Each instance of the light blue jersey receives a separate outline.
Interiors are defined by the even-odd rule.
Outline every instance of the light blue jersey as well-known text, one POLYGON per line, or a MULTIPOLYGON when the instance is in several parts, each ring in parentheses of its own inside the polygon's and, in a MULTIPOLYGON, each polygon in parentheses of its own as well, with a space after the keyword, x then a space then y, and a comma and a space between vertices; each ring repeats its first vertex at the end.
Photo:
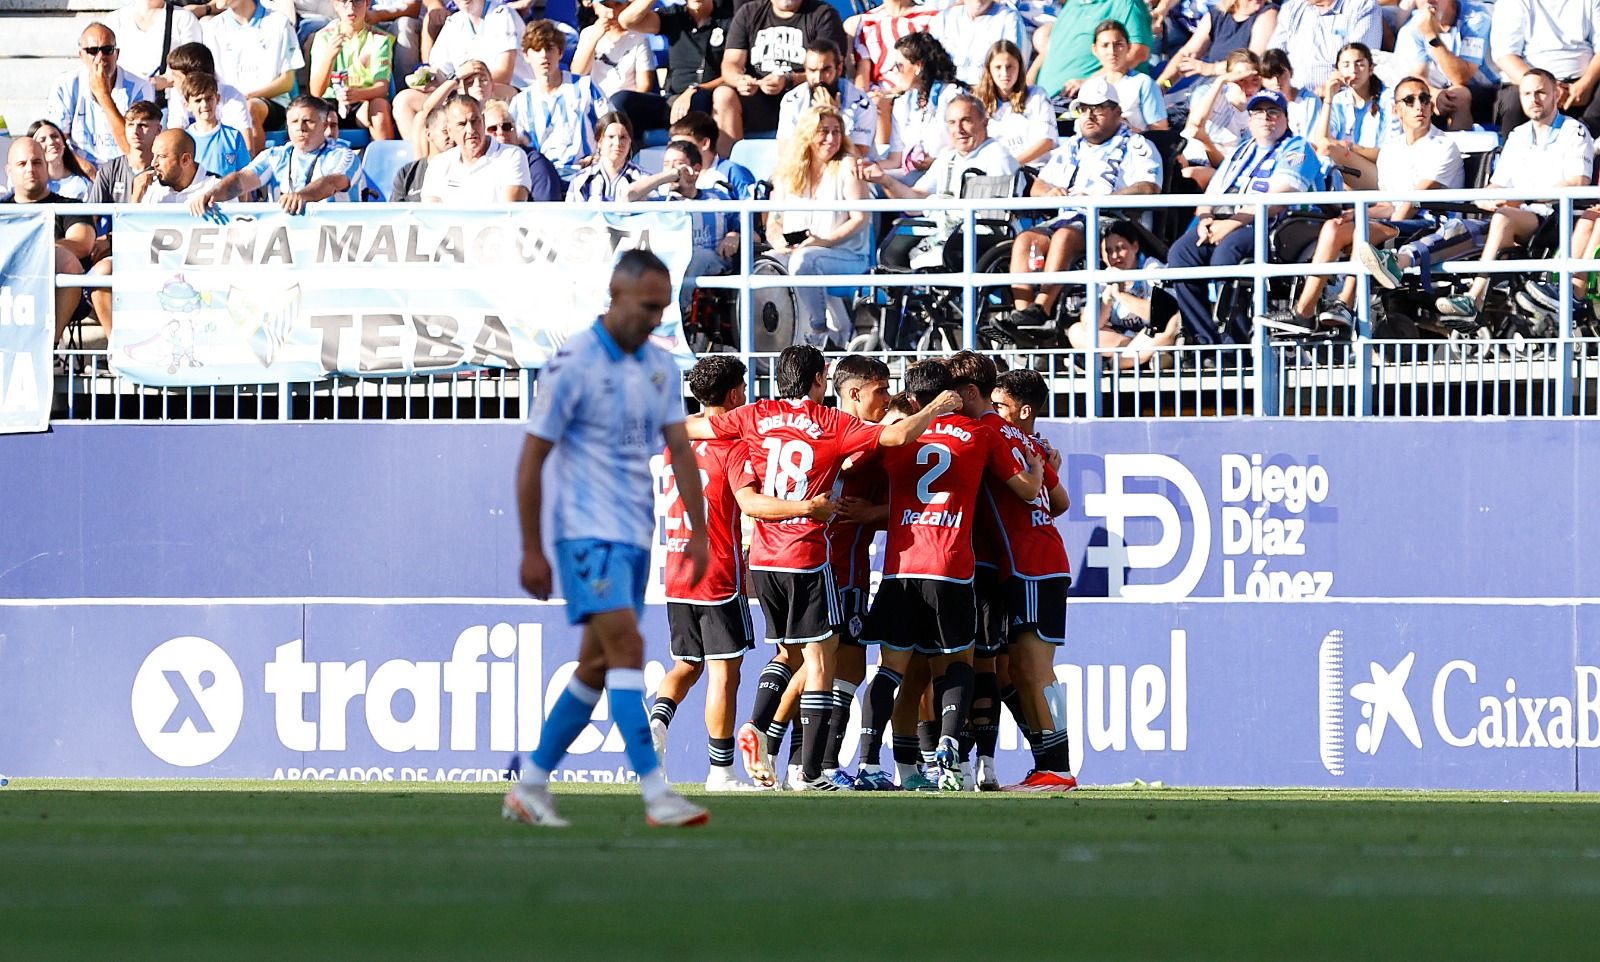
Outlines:
MULTIPOLYGON (((111 121, 93 98, 90 79, 81 68, 61 79, 51 91, 43 116, 59 128, 75 148, 97 166, 124 154, 117 142, 111 121)), ((148 81, 119 68, 110 94, 118 109, 125 113, 133 102, 154 100, 154 90, 148 81)))
MULTIPOLYGON (((318 150, 307 153, 301 152, 290 143, 269 148, 257 156, 245 169, 257 177, 262 187, 269 190, 274 201, 284 193, 302 190, 312 181, 341 172, 353 182, 359 165, 359 158, 352 150, 332 142, 325 142, 318 150)), ((347 192, 341 191, 327 198, 331 200, 347 200, 347 192)))
POLYGON ((655 530, 654 485, 649 462, 663 447, 663 427, 684 421, 681 376, 671 354, 650 342, 631 354, 624 351, 598 322, 572 337, 538 373, 536 398, 526 431, 555 445, 544 475, 543 487, 549 506, 551 540, 557 543, 590 538, 649 550, 655 530))
POLYGON ((611 110, 607 98, 589 77, 566 74, 564 84, 548 95, 536 84, 523 90, 509 102, 511 116, 519 131, 528 136, 532 146, 539 150, 567 177, 577 169, 581 161, 595 151, 595 126, 601 113, 611 110))

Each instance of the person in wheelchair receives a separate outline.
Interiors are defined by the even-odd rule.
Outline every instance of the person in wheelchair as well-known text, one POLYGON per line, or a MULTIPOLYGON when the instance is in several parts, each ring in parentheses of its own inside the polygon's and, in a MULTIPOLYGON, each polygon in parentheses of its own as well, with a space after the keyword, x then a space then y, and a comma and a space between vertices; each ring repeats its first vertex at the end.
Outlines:
MULTIPOLYGON (((844 116, 836 106, 813 106, 801 115, 791 136, 785 143, 773 176, 773 200, 866 200, 871 192, 857 173, 854 149, 848 139, 844 116)), ((772 256, 784 261, 789 275, 866 274, 872 264, 867 212, 836 210, 781 210, 770 215, 766 228, 772 256)), ((830 341, 847 344, 854 326, 837 297, 831 298, 823 287, 798 287, 793 290, 797 308, 796 339, 820 348, 830 341)))
MULTIPOLYGON (((1489 187, 1538 189, 1588 185, 1594 162, 1594 144, 1588 129, 1579 121, 1561 114, 1557 79, 1547 71, 1536 67, 1525 74, 1519 85, 1521 104, 1530 120, 1511 131, 1496 161, 1489 182, 1489 187)), ((1476 206, 1493 214, 1487 222, 1450 217, 1437 230, 1405 244, 1397 251, 1383 250, 1365 242, 1355 245, 1356 258, 1384 288, 1397 289, 1406 270, 1415 266, 1424 271, 1424 287, 1431 284, 1431 266, 1437 262, 1467 255, 1482 242, 1481 261, 1490 263, 1510 248, 1530 241, 1553 209, 1551 204, 1535 202, 1479 201, 1476 206)), ((1475 324, 1495 275, 1485 274, 1475 278, 1466 294, 1439 296, 1434 305, 1447 324, 1458 329, 1475 324)))
MULTIPOLYGON (((1004 145, 988 136, 988 115, 980 99, 964 90, 951 98, 945 110, 946 126, 951 145, 938 153, 931 165, 913 185, 903 184, 874 162, 860 165, 860 178, 878 185, 891 197, 908 200, 961 196, 963 181, 970 170, 987 177, 1015 177, 1019 165, 1004 145)), ((899 234, 889 237, 880 254, 880 265, 897 271, 942 266, 948 269, 961 269, 960 216, 941 218, 943 225, 934 236, 899 234)), ((999 235, 987 234, 978 238, 979 253, 1000 239, 999 235)), ((966 269, 976 269, 976 265, 966 265, 966 269)))
MULTIPOLYGON (((1393 93, 1394 108, 1401 134, 1386 141, 1379 151, 1376 163, 1378 190, 1388 192, 1461 188, 1464 179, 1463 158, 1455 143, 1434 125, 1435 105, 1428 83, 1419 77, 1407 77, 1396 84, 1393 93)), ((1334 304, 1319 316, 1318 308, 1330 277, 1310 274, 1291 308, 1269 315, 1270 319, 1307 328, 1323 325, 1346 327, 1353 325, 1356 288, 1353 277, 1346 279, 1334 304)), ((1367 208, 1369 217, 1367 241, 1380 245, 1403 235, 1413 235, 1430 229, 1437 222, 1414 202, 1370 204, 1367 208)), ((1352 247, 1355 231, 1354 210, 1347 210, 1322 223, 1311 259, 1314 264, 1327 264, 1343 258, 1352 247)))
MULTIPOLYGON (((1246 103, 1250 136, 1235 147, 1210 182, 1206 192, 1212 205, 1196 208, 1197 222, 1169 249, 1169 267, 1222 267, 1241 264, 1254 255, 1254 220, 1258 213, 1271 217, 1279 216, 1280 209, 1228 206, 1226 195, 1246 193, 1277 193, 1310 191, 1320 186, 1320 161, 1306 140, 1289 132, 1286 100, 1277 92, 1260 90, 1246 103)), ((1186 331, 1198 344, 1247 343, 1246 315, 1241 309, 1222 319, 1224 330, 1213 317, 1208 278, 1178 281, 1173 286, 1186 331)))
MULTIPOLYGON (((1092 348, 1094 326, 1098 326, 1098 346, 1104 356, 1115 358, 1120 368, 1131 369, 1149 362, 1159 348, 1177 344, 1182 323, 1177 303, 1170 293, 1157 287, 1149 279, 1107 282, 1100 287, 1100 304, 1085 307, 1083 318, 1068 328, 1067 337, 1072 347, 1082 349, 1092 348)), ((1141 231, 1130 221, 1118 219, 1103 228, 1102 252, 1104 266, 1116 270, 1160 269, 1162 263, 1141 250, 1141 231)))
MULTIPOLYGON (((645 191, 645 200, 662 201, 730 200, 733 188, 714 170, 704 172, 702 154, 697 144, 684 138, 670 141, 663 154, 662 173, 650 176, 634 185, 634 190, 645 191)), ((693 246, 679 294, 680 317, 690 317, 693 298, 699 276, 724 274, 729 271, 738 253, 740 240, 737 215, 729 212, 703 212, 692 213, 693 246)))
MULTIPOLYGON (((1123 120, 1123 109, 1117 89, 1102 77, 1085 80, 1072 107, 1077 115, 1076 132, 1049 155, 1030 189, 1031 196, 1098 196, 1120 194, 1157 194, 1164 177, 1159 153, 1144 136, 1133 132, 1123 120)), ((1084 252, 1084 211, 1065 208, 1054 218, 1019 234, 1012 248, 1009 268, 1014 274, 1035 271, 1039 263, 1046 272, 1068 269, 1084 252)), ((1033 327, 1048 324, 1062 285, 1013 285, 1014 310, 1007 322, 1014 327, 1033 327)))

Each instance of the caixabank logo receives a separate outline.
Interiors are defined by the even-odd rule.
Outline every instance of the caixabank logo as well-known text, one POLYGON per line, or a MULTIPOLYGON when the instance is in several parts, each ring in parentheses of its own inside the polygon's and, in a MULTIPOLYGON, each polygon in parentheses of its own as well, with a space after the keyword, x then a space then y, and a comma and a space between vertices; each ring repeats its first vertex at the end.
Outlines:
POLYGON ((1458 657, 1425 664, 1415 648, 1359 639, 1356 657, 1349 653, 1353 641, 1337 628, 1326 633, 1317 650, 1318 751, 1321 762, 1328 774, 1342 777, 1365 758, 1407 752, 1449 752, 1468 749, 1553 750, 1600 747, 1600 667, 1576 665, 1571 689, 1531 691, 1514 676, 1493 677, 1472 660, 1458 657))

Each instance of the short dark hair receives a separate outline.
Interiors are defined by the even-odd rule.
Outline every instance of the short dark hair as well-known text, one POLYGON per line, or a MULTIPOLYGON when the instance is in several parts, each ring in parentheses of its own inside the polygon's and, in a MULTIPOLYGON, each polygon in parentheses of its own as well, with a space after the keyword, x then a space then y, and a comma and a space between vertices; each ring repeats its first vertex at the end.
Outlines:
POLYGON ((298 109, 309 109, 315 111, 318 115, 326 117, 330 110, 330 104, 322 98, 308 94, 302 94, 295 97, 289 104, 286 112, 298 109))
POLYGON ((928 405, 942 392, 952 388, 954 380, 949 367, 944 361, 930 358, 914 363, 907 368, 904 380, 905 390, 914 396, 920 405, 928 405))
POLYGON ((996 383, 996 388, 1008 395, 1018 403, 1031 406, 1036 414, 1042 412, 1048 401, 1048 393, 1043 377, 1036 371, 1029 369, 1014 369, 1000 376, 996 383))
POLYGON ((686 381, 694 398, 703 406, 720 406, 730 391, 743 384, 747 373, 746 365, 734 355, 725 353, 712 353, 701 357, 687 375, 686 381))
POLYGON ((674 138, 684 135, 695 141, 708 141, 715 145, 719 135, 719 130, 714 119, 708 114, 701 111, 690 111, 669 127, 669 135, 674 138))
POLYGON ((1525 77, 1530 75, 1542 78, 1554 86, 1560 83, 1552 72, 1542 67, 1534 67, 1524 74, 1525 77))
POLYGON ((171 48, 167 57, 167 68, 187 73, 198 72, 216 74, 214 54, 203 42, 190 42, 171 48))
POLYGON ((693 160, 696 165, 702 164, 702 158, 699 147, 694 141, 683 138, 674 138, 668 142, 664 149, 666 151, 678 150, 693 160))
POLYGON ((619 280, 634 281, 649 273, 660 273, 670 276, 670 271, 664 262, 650 250, 635 248, 621 253, 613 270, 612 279, 613 285, 619 280))
POLYGON ((902 391, 892 396, 888 404, 888 410, 908 416, 916 414, 920 406, 915 396, 910 391, 902 391))
POLYGON ((1415 76, 1406 76, 1394 85, 1394 99, 1399 100, 1402 88, 1411 85, 1420 85, 1425 88, 1431 88, 1426 80, 1415 76))
POLYGON ((1143 248, 1143 238, 1137 225, 1128 219, 1117 219, 1102 225, 1102 245, 1108 237, 1119 237, 1126 241, 1142 252, 1143 248))
POLYGON ((826 362, 820 350, 813 346, 800 344, 788 347, 779 354, 775 370, 776 385, 779 397, 785 399, 806 398, 818 376, 825 372, 826 362))
POLYGON ((842 396, 848 385, 858 381, 870 382, 879 380, 888 381, 890 377, 889 366, 881 360, 860 354, 851 354, 834 363, 833 384, 835 394, 842 396))
POLYGON ((836 61, 842 61, 842 56, 838 45, 829 38, 819 36, 807 41, 805 48, 805 52, 832 55, 836 61))
POLYGON ((162 107, 154 101, 138 101, 130 105, 124 115, 126 121, 135 119, 160 122, 162 115, 162 107))
POLYGON ((462 105, 470 108, 474 113, 482 114, 482 106, 476 99, 464 93, 455 93, 447 97, 443 103, 443 107, 447 110, 455 105, 462 105))
POLYGON ((185 73, 181 86, 182 93, 185 99, 200 96, 214 96, 219 94, 218 82, 213 74, 197 71, 185 73))
POLYGON ((969 383, 975 386, 986 397, 994 388, 998 374, 997 367, 990 358, 969 350, 963 350, 946 359, 944 363, 954 384, 969 383))
POLYGON ((1260 56, 1258 72, 1262 78, 1273 79, 1293 71, 1293 67, 1286 50, 1279 48, 1274 48, 1266 51, 1260 56))
POLYGON ((1123 40, 1131 42, 1129 33, 1125 25, 1120 21, 1112 18, 1108 18, 1100 22, 1095 28, 1091 37, 1095 42, 1102 33, 1113 32, 1119 34, 1123 40))

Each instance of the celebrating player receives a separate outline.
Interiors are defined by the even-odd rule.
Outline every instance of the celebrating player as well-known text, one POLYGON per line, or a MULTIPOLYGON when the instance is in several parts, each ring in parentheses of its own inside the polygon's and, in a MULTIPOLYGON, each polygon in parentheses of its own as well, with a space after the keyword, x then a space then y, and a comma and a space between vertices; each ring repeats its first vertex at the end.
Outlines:
MULTIPOLYGON (((825 362, 820 350, 799 344, 782 351, 775 366, 779 399, 763 399, 722 415, 687 425, 693 439, 743 438, 763 495, 801 502, 831 491, 846 458, 879 447, 896 448, 919 436, 936 416, 958 408, 961 400, 952 392, 933 398, 919 414, 888 428, 871 425, 821 404, 825 389, 825 362)), ((752 576, 765 617, 768 642, 803 647, 804 678, 799 716, 803 727, 802 779, 794 788, 837 792, 838 786, 821 774, 834 702, 832 679, 841 613, 829 559, 825 525, 806 517, 783 522, 757 521, 751 551, 752 576)), ((760 732, 748 724, 739 731, 739 748, 752 777, 758 784, 772 784, 776 778, 762 756, 760 732)))
POLYGON ((1070 501, 1056 474, 1060 458, 1034 434, 1035 418, 1048 399, 1047 388, 1039 373, 1029 370, 1013 370, 997 378, 991 395, 997 415, 1032 446, 1048 450, 1043 489, 1033 504, 1021 504, 990 489, 985 499, 1003 534, 1001 553, 1008 620, 1010 674, 1017 690, 1035 760, 1033 772, 1007 791, 1060 792, 1073 790, 1078 785, 1070 770, 1068 732, 1064 721, 1055 717, 1045 692, 1056 684, 1053 666, 1054 648, 1065 643, 1065 610, 1070 583, 1069 560, 1055 518, 1068 509, 1070 501))
POLYGON ((685 430, 680 375, 670 354, 647 341, 674 296, 667 267, 649 251, 631 250, 621 256, 610 280, 611 305, 593 326, 571 338, 542 370, 517 475, 517 494, 523 545, 521 584, 533 597, 546 598, 552 591, 552 571, 543 547, 544 467, 557 444, 563 450, 551 473, 553 537, 570 622, 584 625, 577 669, 546 719, 531 765, 503 800, 502 815, 530 825, 566 827, 547 786, 552 772, 589 721, 604 686, 609 692, 611 714, 639 780, 648 825, 689 826, 707 823, 709 812, 671 791, 653 748, 644 704, 643 641, 637 624, 650 571, 650 542, 655 530, 650 462, 662 437, 673 457, 675 479, 690 533, 683 549, 695 581, 707 571, 708 547, 700 474, 685 430))
MULTIPOLYGON (((668 448, 660 481, 667 505, 663 520, 667 545, 665 584, 674 666, 660 684, 650 715, 651 734, 659 757, 664 760, 667 732, 679 704, 709 667, 710 678, 705 708, 710 764, 705 790, 712 792, 753 790, 757 787, 735 777, 733 770, 735 706, 743 654, 755 646, 745 589, 743 553, 741 547, 741 513, 763 520, 778 521, 807 516, 826 522, 834 508, 825 494, 806 501, 781 500, 758 493, 743 440, 693 441, 705 501, 706 529, 710 544, 710 566, 700 578, 686 550, 692 530, 684 503, 673 481, 674 460, 668 448)), ((685 380, 706 418, 720 415, 746 404, 746 364, 729 354, 709 354, 698 361, 685 380)))
MULTIPOLYGON (((940 788, 957 791, 962 787, 958 737, 971 709, 974 683, 973 650, 977 632, 977 615, 972 583, 974 574, 973 525, 980 485, 986 476, 1002 481, 1014 496, 1027 503, 1039 495, 1043 464, 1035 454, 1021 464, 994 428, 964 413, 942 413, 908 445, 882 455, 890 481, 888 537, 883 580, 862 634, 863 640, 883 644, 882 663, 869 688, 865 712, 878 732, 892 711, 895 692, 915 652, 928 656, 941 732, 935 756, 940 788)), ((906 385, 921 401, 956 384, 945 363, 928 359, 907 369, 906 385)))

